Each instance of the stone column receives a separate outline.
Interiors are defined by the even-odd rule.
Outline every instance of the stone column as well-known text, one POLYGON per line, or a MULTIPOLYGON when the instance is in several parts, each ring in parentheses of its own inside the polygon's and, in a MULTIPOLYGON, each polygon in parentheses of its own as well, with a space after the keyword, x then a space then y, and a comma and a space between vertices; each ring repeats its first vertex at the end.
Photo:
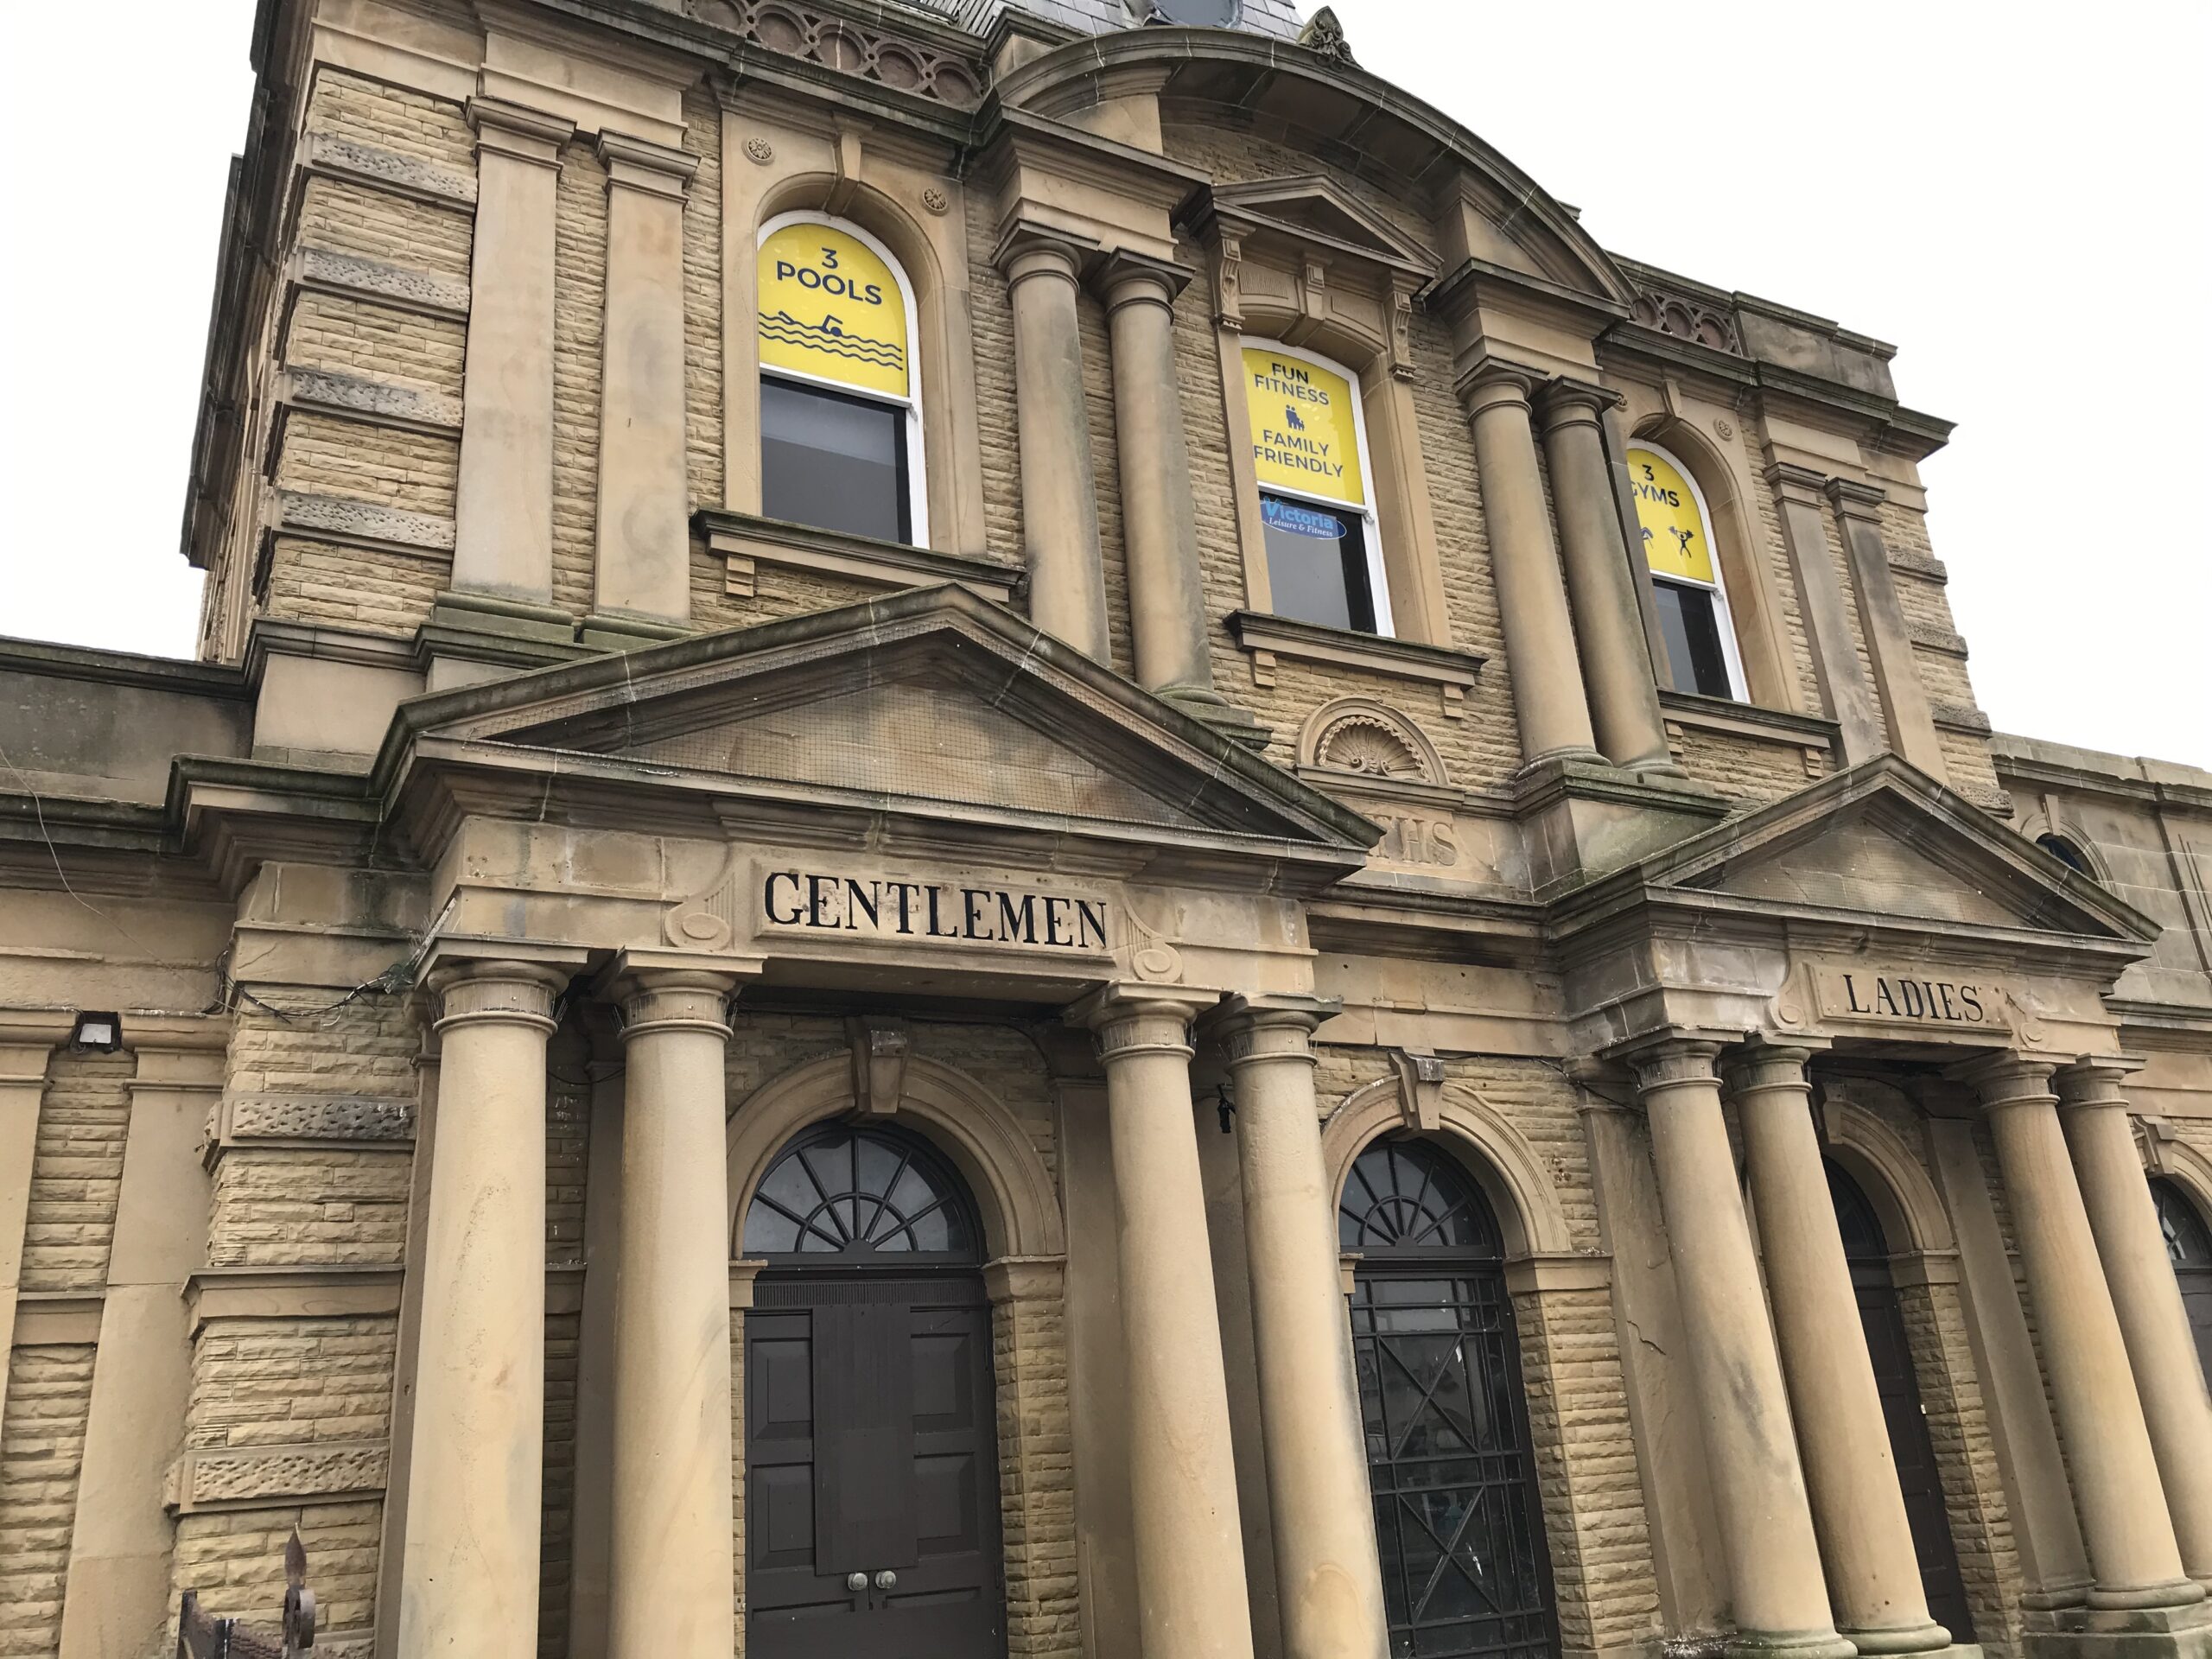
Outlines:
POLYGON ((556 202, 562 148, 574 134, 574 123, 480 96, 469 101, 468 116, 477 132, 479 191, 474 227, 452 585, 461 606, 567 633, 568 618, 551 607, 556 202))
MULTIPOLYGON (((12 1351, 33 1170, 35 1166, 38 1127, 48 1066, 54 1046, 70 1034, 68 1016, 50 1012, 18 1013, 0 1016, 0 1357, 12 1351)), ((0 1363, 0 1424, 4 1424, 7 1410, 7 1365, 0 1363)))
POLYGON ((1722 1111, 1714 1042, 1669 1038, 1630 1055, 1645 1111, 1708 1459, 1711 1490, 1733 1597, 1734 1655, 1790 1653, 1806 1659, 1849 1659, 1854 1649, 1834 1630, 1784 1386, 1722 1111))
POLYGON ((1035 626, 1102 663, 1109 658, 1107 614, 1084 388, 1084 371, 1076 302, 1082 251, 1070 242, 1018 226, 997 250, 996 263, 1009 283, 1014 326, 1016 404, 1025 550, 1029 569, 1029 611, 1035 626))
POLYGON ((2167 1609, 2202 1599, 2204 1592, 2185 1575, 2120 1324, 2059 1121, 2050 1064, 2004 1054, 1972 1066, 1963 1074, 1976 1086, 1989 1120, 2040 1338, 2040 1346, 2094 1579, 2087 1600, 2093 1610, 2167 1609))
POLYGON ((1554 759, 1599 760, 1530 423, 1530 375, 1498 365, 1480 369, 1463 391, 1473 431, 1491 557, 1525 766, 1554 759))
POLYGON ((608 1653, 614 1659, 732 1653, 735 1565, 733 1543, 732 1387, 729 1251, 725 1143, 726 1002, 735 982, 728 975, 666 968, 629 972, 618 980, 626 1070, 614 1332, 613 1491, 608 1653))
POLYGON ((1772 1315, 1830 1596, 1838 1626, 1864 1656, 1933 1652, 1949 1645, 1949 1634, 1929 1616, 1883 1411, 1812 1119, 1807 1049, 1761 1046, 1740 1052, 1727 1069, 1728 1090, 1737 1103, 1772 1315))
POLYGON ((1287 1659, 1387 1659, 1388 1634, 1360 1408, 1342 1287, 1334 1203, 1323 1162, 1310 1036, 1317 1020, 1313 1013, 1237 1006, 1219 1027, 1235 1086, 1236 1129, 1257 1373, 1276 1573, 1287 1659))
POLYGON ((1141 1646, 1147 1659, 1251 1659, 1253 1650, 1225 1382, 1188 1072, 1190 1009, 1180 1002, 1109 999, 1098 1003, 1090 1015, 1107 1075, 1124 1343, 1129 1369, 1127 1408, 1141 1646))
POLYGON ((609 132, 601 135, 598 148, 607 173, 607 217, 594 610, 585 625, 584 640, 618 648, 681 632, 689 623, 690 605, 685 405, 683 209, 687 188, 698 160, 683 151, 609 132))
POLYGON ((1560 379, 1551 384, 1541 400, 1543 436, 1563 554, 1566 579, 1597 746, 1609 761, 1624 767, 1676 771, 1669 751, 1653 666, 1612 488, 1611 468, 1605 454, 1602 418, 1618 397, 1596 385, 1560 379))
POLYGON ((452 965, 433 976, 442 1056, 440 1112, 423 1259, 414 1266, 423 1285, 397 1650, 402 1659, 536 1659, 544 1395, 546 1045, 554 1027, 552 1003, 568 973, 536 963, 492 961, 452 965))
POLYGON ((1834 506, 1854 587, 1863 638, 1882 705, 1891 745, 1903 759, 1941 781, 1946 781, 1945 766, 1926 688, 1917 671, 1910 635, 1897 594, 1880 524, 1879 508, 1885 497, 1881 489, 1834 477, 1827 481, 1825 492, 1834 506))
POLYGON ((2056 1072, 2063 1128, 2133 1370, 2184 1569, 2199 1582, 2212 1583, 2212 1411, 2192 1335, 2119 1084, 2127 1068, 2110 1062, 2085 1061, 2056 1072))
POLYGON ((1122 512, 1136 678, 1147 690, 1216 703, 1207 636, 1207 609, 1199 567, 1188 449, 1179 405, 1173 329, 1173 302, 1191 274, 1172 264, 1116 252, 1100 273, 1097 284, 1109 315, 1122 512))

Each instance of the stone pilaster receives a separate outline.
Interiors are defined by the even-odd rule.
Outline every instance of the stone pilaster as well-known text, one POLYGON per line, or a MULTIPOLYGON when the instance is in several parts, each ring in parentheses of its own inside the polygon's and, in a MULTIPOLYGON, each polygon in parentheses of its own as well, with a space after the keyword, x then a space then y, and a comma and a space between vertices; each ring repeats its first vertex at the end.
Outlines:
POLYGON ((1562 759, 1599 760, 1531 426, 1530 394, 1535 378, 1509 365, 1486 363, 1462 385, 1461 394, 1472 425, 1492 568, 1525 766, 1562 759))
POLYGON ((551 607, 556 204, 562 149, 575 133, 573 122, 481 96, 469 102, 469 118, 478 134, 479 189, 474 240, 452 588, 443 604, 486 623, 568 637, 569 619, 551 607))
POLYGON ((1004 1536, 1008 1652, 1016 1657, 1081 1650, 1072 1446, 1065 1306, 1065 1262, 1061 1257, 1001 1257, 986 1265, 984 1278, 993 1312, 993 1343, 1004 1536))
POLYGON ((1025 552, 1030 573, 1029 613, 1036 626, 1100 662, 1109 659, 1109 632, 1077 305, 1077 283, 1085 250, 1048 232, 1018 225, 1000 245, 995 260, 1009 285, 1014 324, 1016 405, 1025 552))
POLYGON ((585 641, 619 646, 680 633, 688 624, 690 607, 685 432, 683 205, 696 156, 607 131, 597 144, 607 176, 607 227, 594 613, 585 624, 585 641))
POLYGON ((1822 474, 1779 461, 1768 467, 1764 479, 1774 493, 1824 711, 1839 723, 1841 764, 1851 766, 1887 750, 1890 746, 1881 704, 1851 635, 1842 585, 1827 543, 1822 474))
POLYGON ((1864 639, 1881 702, 1891 746, 1904 759, 1941 781, 1947 776, 1927 692, 1919 675, 1880 524, 1879 509, 1885 494, 1878 488, 1841 479, 1829 479, 1824 489, 1834 507, 1852 575, 1864 639))

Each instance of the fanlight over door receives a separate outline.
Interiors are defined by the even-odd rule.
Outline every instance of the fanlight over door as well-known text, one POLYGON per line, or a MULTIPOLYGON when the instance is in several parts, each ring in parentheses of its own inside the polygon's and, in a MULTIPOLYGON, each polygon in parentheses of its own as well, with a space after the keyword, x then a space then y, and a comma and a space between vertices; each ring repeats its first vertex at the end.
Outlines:
POLYGON ((1541 1513, 1512 1306, 1506 1290, 1500 1229, 1477 1187, 1446 1155, 1422 1141, 1396 1141, 1375 1143, 1356 1160, 1339 1203, 1340 1246, 1361 1252, 1351 1315, 1392 1650, 1401 1659, 1535 1659, 1558 1651, 1553 1585, 1541 1513))
POLYGON ((2178 1185, 2171 1180, 2158 1178, 2151 1183, 2160 1221, 2205 1375, 2212 1380, 2212 1229, 2178 1185))
POLYGON ((747 1651, 752 1659, 999 1659, 1006 1646, 989 1312, 978 1267, 980 1230, 958 1175, 924 1141, 891 1128, 832 1124, 802 1134, 772 1164, 749 1203, 741 1241, 745 1255, 766 1260, 744 1326, 747 1651))

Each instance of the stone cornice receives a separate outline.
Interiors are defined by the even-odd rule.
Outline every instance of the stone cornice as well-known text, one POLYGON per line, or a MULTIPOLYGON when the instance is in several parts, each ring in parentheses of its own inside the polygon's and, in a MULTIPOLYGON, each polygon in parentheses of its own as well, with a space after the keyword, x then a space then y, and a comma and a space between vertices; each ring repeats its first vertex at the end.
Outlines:
POLYGON ((1242 610, 1230 613, 1224 623, 1241 648, 1365 669, 1371 672, 1465 690, 1472 688, 1485 660, 1482 655, 1448 647, 1332 627, 1263 613, 1242 610))
POLYGON ((1664 718, 1684 727, 1833 751, 1840 730, 1837 721, 1822 717, 1663 689, 1658 693, 1664 718))
POLYGON ((720 510, 701 509, 693 514, 693 525, 706 539, 709 550, 728 561, 727 590, 747 597, 753 592, 753 565, 765 563, 842 576, 890 588, 911 588, 956 582, 1000 604, 1007 604, 1026 579, 1026 569, 995 560, 944 552, 720 510))

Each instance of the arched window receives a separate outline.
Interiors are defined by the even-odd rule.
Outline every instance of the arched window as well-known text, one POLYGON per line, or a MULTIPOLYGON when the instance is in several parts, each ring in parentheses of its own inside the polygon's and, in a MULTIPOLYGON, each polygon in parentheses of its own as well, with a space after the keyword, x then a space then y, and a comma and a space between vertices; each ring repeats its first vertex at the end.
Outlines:
POLYGON ((2158 1217, 2206 1377, 2212 1381, 2212 1230, 2179 1185, 2169 1179, 2153 1179, 2151 1184, 2158 1217))
POLYGON ((889 251, 861 227, 814 214, 786 214, 770 219, 760 233, 758 267, 763 512, 767 517, 887 541, 920 544, 928 538, 914 304, 911 285, 889 251))
POLYGON ((1387 1140, 1372 1143, 1355 1160, 1339 1200, 1339 1244, 1361 1253, 1351 1307, 1353 1339, 1392 1654, 1538 1659, 1558 1651, 1553 1590, 1513 1309, 1505 1283, 1502 1233, 1494 1213, 1469 1175, 1439 1148, 1420 1141, 1387 1140))
POLYGON ((2081 846, 2066 836, 2055 833, 2045 833, 2037 837, 2037 845, 2075 872, 2094 880, 2096 877, 2096 873, 2088 855, 2081 846))
POLYGON ((1274 344, 1245 345, 1243 361, 1273 612, 1281 617, 1386 636, 1394 630, 1369 472, 1363 411, 1356 377, 1332 360, 1274 344))
POLYGON ((1649 569, 1674 688, 1712 696, 1745 700, 1745 679, 1707 505, 1694 479, 1675 456, 1647 441, 1630 442, 1625 452, 1645 560, 1649 569))
POLYGON ((864 1261, 880 1256, 925 1256, 941 1261, 974 1261, 978 1234, 961 1181, 931 1147, 918 1139, 892 1129, 830 1124, 802 1136, 787 1147, 764 1175, 747 1211, 741 1248, 748 1256, 809 1255, 864 1261))

